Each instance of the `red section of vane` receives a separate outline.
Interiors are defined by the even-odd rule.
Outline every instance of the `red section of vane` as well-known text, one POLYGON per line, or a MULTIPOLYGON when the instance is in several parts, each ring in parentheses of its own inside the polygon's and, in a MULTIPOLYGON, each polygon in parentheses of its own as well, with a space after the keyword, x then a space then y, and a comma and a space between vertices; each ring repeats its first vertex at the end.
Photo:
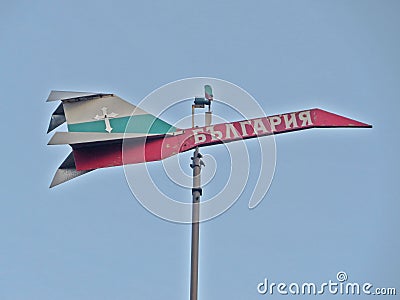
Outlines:
POLYGON ((345 117, 335 114, 319 109, 314 109, 312 110, 313 114, 313 121, 315 125, 315 127, 351 127, 368 128, 372 128, 372 125, 371 125, 364 123, 345 117))

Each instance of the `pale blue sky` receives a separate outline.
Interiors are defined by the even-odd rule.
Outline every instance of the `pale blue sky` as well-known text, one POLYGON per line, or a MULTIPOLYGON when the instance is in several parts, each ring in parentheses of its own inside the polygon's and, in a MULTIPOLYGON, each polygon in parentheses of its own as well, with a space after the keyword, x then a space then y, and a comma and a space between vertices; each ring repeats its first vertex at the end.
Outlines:
MULTIPOLYGON (((199 299, 246 299, 281 298, 277 295, 258 295, 255 286, 266 277, 273 281, 295 282, 312 281, 317 283, 334 279, 338 271, 346 271, 351 281, 372 283, 378 287, 396 287, 400 293, 400 244, 398 236, 400 206, 398 149, 400 80, 399 0, 277 1, 41 1, 3 2, 0 12, 0 65, 2 149, 2 191, 0 201, 0 300, 62 299, 189 299, 190 226, 166 222, 148 213, 132 196, 121 168, 99 170, 51 190, 47 189, 55 170, 69 152, 68 147, 50 147, 46 145, 51 135, 46 134, 49 118, 56 106, 44 102, 51 89, 114 93, 135 104, 156 88, 174 80, 196 76, 206 76, 224 79, 239 85, 253 95, 267 113, 273 114, 317 107, 375 125, 371 130, 319 129, 278 136, 276 174, 269 192, 260 206, 253 210, 246 208, 251 191, 247 190, 235 205, 225 214, 201 226, 199 299)), ((318 299, 339 297, 324 295, 318 299)), ((248 141, 249 149, 255 141, 248 141)))

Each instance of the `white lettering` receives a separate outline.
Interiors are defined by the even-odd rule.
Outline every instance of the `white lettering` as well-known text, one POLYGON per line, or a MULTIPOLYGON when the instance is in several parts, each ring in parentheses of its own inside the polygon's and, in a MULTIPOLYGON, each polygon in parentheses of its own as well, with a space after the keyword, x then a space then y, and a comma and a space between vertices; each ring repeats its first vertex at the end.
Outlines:
POLYGON ((323 294, 324 292, 325 287, 329 286, 328 285, 327 283, 322 283, 321 286, 321 288, 318 292, 318 294, 323 294))
POLYGON ((306 294, 306 290, 307 288, 307 292, 310 296, 312 294, 316 295, 316 287, 314 283, 308 283, 306 282, 302 284, 302 293, 305 294, 306 294))
POLYGON ((264 282, 259 283, 257 287, 257 289, 258 293, 262 294, 266 294, 268 290, 268 281, 265 277, 264 282))
POLYGON ((337 294, 338 292, 338 287, 337 289, 338 283, 332 282, 332 280, 329 280, 329 292, 332 294, 337 294))
POLYGON ((299 286, 297 283, 292 283, 289 285, 289 289, 290 293, 294 295, 299 294, 300 291, 299 286), (293 289, 294 288, 296 289, 293 289))
POLYGON ((280 124, 281 124, 281 118, 278 116, 273 116, 268 118, 271 125, 271 130, 273 131, 277 130, 276 129, 275 125, 276 126, 280 124))
POLYGON ((293 128, 297 128, 298 127, 295 113, 291 113, 290 116, 291 117, 289 120, 289 114, 285 114, 283 115, 285 123, 286 129, 292 128, 290 127, 293 126, 293 128))
POLYGON ((270 286, 270 292, 271 296, 273 293, 273 289, 276 285, 276 283, 271 283, 270 286))
POLYGON ((278 292, 283 295, 289 294, 288 293, 288 291, 285 291, 285 289, 287 285, 284 283, 279 283, 277 287, 278 292))
POLYGON ((203 129, 196 129, 192 130, 193 134, 194 132, 195 144, 201 143, 206 141, 206 135, 204 134, 200 134, 200 132, 203 132, 203 129))
POLYGON ((350 289, 351 287, 351 291, 353 295, 355 294, 359 295, 360 293, 360 287, 358 283, 352 283, 348 282, 350 283, 346 283, 346 294, 350 294, 350 289))
POLYGON ((311 118, 310 111, 304 111, 299 113, 299 118, 302 122, 301 126, 311 125, 313 124, 311 118))
POLYGON ((254 132, 256 135, 258 131, 261 131, 261 133, 266 133, 268 132, 263 122, 262 123, 262 119, 255 119, 254 122, 254 132))
POLYGON ((214 130, 214 126, 208 126, 210 127, 206 127, 206 130, 210 133, 212 137, 212 141, 219 140, 221 140, 223 137, 223 135, 221 131, 216 131, 214 130))
POLYGON ((241 126, 242 132, 242 136, 246 136, 249 135, 246 130, 245 124, 246 125, 251 125, 251 122, 247 120, 245 121, 239 122, 241 126))
POLYGON ((226 126, 226 139, 231 138, 231 132, 232 132, 234 137, 237 138, 239 137, 239 135, 236 129, 232 123, 227 123, 226 126))
POLYGON ((362 288, 364 293, 370 295, 371 293, 370 289, 371 289, 373 285, 372 284, 367 282, 368 283, 364 283, 362 288))

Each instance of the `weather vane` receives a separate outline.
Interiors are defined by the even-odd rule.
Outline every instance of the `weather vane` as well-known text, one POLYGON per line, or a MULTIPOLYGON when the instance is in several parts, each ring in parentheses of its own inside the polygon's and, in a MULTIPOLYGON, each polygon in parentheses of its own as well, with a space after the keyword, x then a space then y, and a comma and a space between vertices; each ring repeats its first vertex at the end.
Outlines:
POLYGON ((51 91, 47 101, 62 101, 52 115, 48 130, 50 132, 62 124, 67 123, 68 132, 56 132, 50 140, 48 145, 71 145, 72 151, 60 166, 56 172, 50 186, 53 187, 96 169, 131 164, 136 164, 161 160, 194 149, 191 166, 193 170, 192 205, 192 242, 190 299, 197 300, 198 278, 199 216, 201 205, 200 198, 202 194, 200 175, 203 164, 199 148, 213 145, 307 129, 316 128, 342 127, 349 128, 369 128, 373 126, 317 108, 225 123, 212 124, 211 102, 215 100, 211 85, 204 85, 204 97, 195 97, 192 106, 192 127, 183 129, 174 126, 113 94, 77 92, 51 91), (195 126, 194 110, 204 108, 209 107, 205 114, 205 126, 195 126), (124 140, 129 142, 123 146, 124 140))

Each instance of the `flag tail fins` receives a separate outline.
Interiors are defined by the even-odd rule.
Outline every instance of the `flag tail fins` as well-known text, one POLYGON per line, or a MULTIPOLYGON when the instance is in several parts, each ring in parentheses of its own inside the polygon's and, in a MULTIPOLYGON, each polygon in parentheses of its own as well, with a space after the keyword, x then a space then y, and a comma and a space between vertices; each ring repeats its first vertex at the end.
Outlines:
POLYGON ((80 171, 76 170, 75 160, 74 159, 73 152, 71 152, 57 170, 50 185, 50 189, 51 188, 65 182, 82 175, 91 171, 93 170, 86 170, 80 171))

